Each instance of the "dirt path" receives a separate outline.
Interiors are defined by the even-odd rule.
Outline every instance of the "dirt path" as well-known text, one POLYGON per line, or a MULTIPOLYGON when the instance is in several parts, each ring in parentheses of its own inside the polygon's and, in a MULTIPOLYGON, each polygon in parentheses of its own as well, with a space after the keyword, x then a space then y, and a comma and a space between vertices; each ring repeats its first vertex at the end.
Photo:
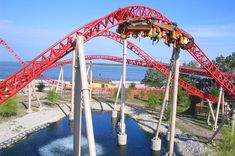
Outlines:
MULTIPOLYGON (((209 128, 208 130, 208 126, 206 124, 202 126, 202 124, 192 120, 192 119, 181 115, 177 115, 177 120, 176 120, 178 128, 179 128, 183 131, 187 133, 191 134, 198 137, 200 139, 202 139, 202 141, 208 141, 209 137, 210 139, 211 137, 214 133, 214 132, 211 127, 211 129, 209 128)), ((222 137, 220 136, 222 135, 218 134, 215 139, 219 139, 222 137)))

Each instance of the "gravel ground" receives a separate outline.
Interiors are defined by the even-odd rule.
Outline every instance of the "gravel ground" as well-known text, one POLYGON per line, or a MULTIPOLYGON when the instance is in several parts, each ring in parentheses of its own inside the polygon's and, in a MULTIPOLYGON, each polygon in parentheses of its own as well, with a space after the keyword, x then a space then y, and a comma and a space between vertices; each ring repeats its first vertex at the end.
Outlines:
MULTIPOLYGON (((32 112, 27 114, 22 117, 16 119, 1 123, 0 126, 1 133, 0 134, 0 143, 5 141, 23 132, 28 129, 30 129, 36 126, 43 125, 47 123, 50 123, 58 121, 60 119, 66 115, 57 107, 52 108, 48 107, 44 107, 39 111, 32 112)), ((62 106, 66 113, 70 112, 69 111, 68 108, 65 107, 67 106, 62 106)))

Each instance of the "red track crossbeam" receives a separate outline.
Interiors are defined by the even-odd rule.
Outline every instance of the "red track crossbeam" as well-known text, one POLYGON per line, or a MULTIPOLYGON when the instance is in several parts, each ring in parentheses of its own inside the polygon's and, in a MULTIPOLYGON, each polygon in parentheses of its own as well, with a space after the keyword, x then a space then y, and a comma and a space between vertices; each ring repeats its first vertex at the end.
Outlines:
MULTIPOLYGON (((151 8, 143 6, 127 6, 129 7, 122 8, 115 11, 102 18, 91 22, 77 29, 66 36, 47 49, 45 51, 30 62, 25 65, 11 76, 0 83, 0 104, 2 103, 15 94, 21 89, 38 76, 44 71, 48 69, 51 65, 74 49, 74 45, 73 40, 76 35, 83 35, 86 42, 90 40, 94 37, 99 35, 105 32, 109 29, 115 26, 123 23, 127 21, 129 17, 136 19, 148 19, 154 17, 160 23, 173 24, 166 17, 159 12, 151 8)), ((235 99, 235 87, 233 83, 229 81, 221 71, 214 65, 200 48, 195 44, 190 50, 189 48, 189 53, 199 62, 217 83, 230 95, 235 99)), ((139 50, 131 45, 131 44, 127 46, 132 50, 144 60, 150 64, 164 74, 163 75, 167 74, 167 69, 158 63, 148 55, 147 55, 141 51, 135 51, 139 50)), ((195 94, 206 94, 201 91, 195 93, 198 89, 184 82, 181 82, 185 87, 186 85, 189 91, 195 94)))

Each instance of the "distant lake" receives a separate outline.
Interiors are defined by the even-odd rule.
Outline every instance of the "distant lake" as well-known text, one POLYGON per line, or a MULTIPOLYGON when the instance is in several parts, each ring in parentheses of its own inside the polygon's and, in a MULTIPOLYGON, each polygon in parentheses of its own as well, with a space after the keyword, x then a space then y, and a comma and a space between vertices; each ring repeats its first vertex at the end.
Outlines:
MULTIPOLYGON (((120 80, 120 76, 122 72, 122 67, 123 66, 114 64, 116 65, 106 64, 108 65, 100 64, 94 64, 93 67, 93 78, 99 78, 110 79, 116 81, 116 80, 120 80)), ((135 66, 127 66, 127 75, 126 80, 129 81, 141 81, 144 77, 145 73, 148 68, 135 66)), ((0 62, 0 79, 4 79, 8 77, 19 69, 20 69, 21 65, 16 62, 0 62)), ((58 79, 59 71, 60 71, 60 67, 58 67, 56 68, 50 69, 44 72, 43 75, 53 79, 58 79)), ((62 66, 64 67, 64 79, 70 82, 72 73, 71 70, 71 64, 70 64, 62 66)))

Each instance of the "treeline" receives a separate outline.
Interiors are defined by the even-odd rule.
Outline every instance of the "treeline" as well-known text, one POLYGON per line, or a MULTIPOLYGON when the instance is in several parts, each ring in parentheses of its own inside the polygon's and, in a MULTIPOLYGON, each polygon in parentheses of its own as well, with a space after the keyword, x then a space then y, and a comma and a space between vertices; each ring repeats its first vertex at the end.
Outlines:
MULTIPOLYGON (((203 91, 211 94, 214 96, 218 96, 219 92, 219 87, 213 79, 208 77, 201 76, 189 74, 186 74, 180 73, 180 77, 194 86, 203 91)), ((213 61, 213 63, 223 72, 235 73, 235 52, 231 53, 233 54, 226 56, 221 55, 217 57, 213 61)), ((163 87, 166 83, 166 77, 164 77, 161 73, 154 69, 148 69, 142 82, 143 83, 148 86, 153 87, 163 87)), ((191 97, 180 87, 179 86, 178 104, 179 104, 185 107, 188 107, 188 111, 190 114, 194 114, 195 106, 196 101, 201 101, 195 97, 191 97)), ((190 61, 189 63, 185 63, 182 65, 187 66, 193 68, 201 68, 200 64, 198 62, 194 61, 190 61)))

